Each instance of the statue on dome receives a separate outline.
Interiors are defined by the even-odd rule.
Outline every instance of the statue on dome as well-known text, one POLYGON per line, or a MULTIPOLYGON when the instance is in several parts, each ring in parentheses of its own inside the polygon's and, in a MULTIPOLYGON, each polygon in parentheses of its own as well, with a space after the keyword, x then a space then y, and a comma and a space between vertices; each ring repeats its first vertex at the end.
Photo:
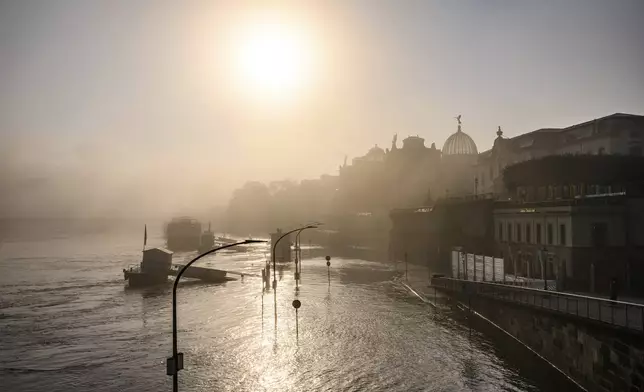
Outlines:
POLYGON ((501 126, 498 126, 498 130, 496 134, 497 134, 498 137, 502 137, 503 131, 502 133, 501 126))
POLYGON ((460 114, 454 118, 456 119, 458 123, 457 132, 461 132, 461 123, 462 125, 461 118, 462 117, 460 114))
POLYGON ((392 145, 391 150, 393 150, 397 149, 397 134, 398 133, 394 134, 392 141, 392 145))

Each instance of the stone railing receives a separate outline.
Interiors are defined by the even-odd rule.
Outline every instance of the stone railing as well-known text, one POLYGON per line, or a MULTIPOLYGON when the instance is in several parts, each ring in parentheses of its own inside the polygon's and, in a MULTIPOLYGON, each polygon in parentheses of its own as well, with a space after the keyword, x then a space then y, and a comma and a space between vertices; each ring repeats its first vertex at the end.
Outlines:
POLYGON ((473 295, 482 296, 533 307, 608 324, 633 331, 644 332, 644 305, 620 301, 612 301, 607 299, 524 287, 511 286, 503 284, 471 281, 442 277, 434 277, 431 281, 432 286, 441 289, 473 295))

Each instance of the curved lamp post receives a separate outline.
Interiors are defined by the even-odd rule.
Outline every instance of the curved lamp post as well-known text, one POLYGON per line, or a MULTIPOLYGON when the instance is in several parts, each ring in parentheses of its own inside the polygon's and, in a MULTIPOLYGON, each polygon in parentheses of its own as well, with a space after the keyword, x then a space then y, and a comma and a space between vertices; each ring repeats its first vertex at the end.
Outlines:
POLYGON ((314 225, 308 225, 308 226, 297 228, 285 233, 280 237, 276 240, 274 244, 272 244, 272 250, 271 254, 273 263, 273 287, 275 308, 274 313, 275 311, 275 326, 277 323, 277 308, 276 287, 277 283, 276 270, 276 261, 275 252, 277 244, 285 237, 292 233, 296 232, 300 232, 307 229, 318 228, 314 225))
POLYGON ((222 249, 244 244, 258 243, 267 242, 262 240, 254 240, 250 239, 243 241, 226 245, 212 249, 199 255, 181 268, 176 277, 173 285, 172 300, 172 337, 173 353, 172 357, 167 359, 167 374, 173 376, 173 391, 178 392, 178 374, 179 370, 183 369, 183 353, 177 353, 177 315, 176 292, 179 281, 182 275, 194 262, 207 255, 222 249))
POLYGON ((301 254, 300 234, 303 232, 302 231, 298 231, 295 238, 296 252, 296 258, 295 262, 296 268, 296 273, 299 272, 299 262, 301 257, 300 252, 301 254))
POLYGON ((307 227, 298 231, 296 235, 295 243, 296 245, 296 272, 301 272, 301 241, 300 236, 303 230, 307 228, 317 228, 318 226, 324 224, 320 222, 314 222, 309 225, 313 227, 307 227))

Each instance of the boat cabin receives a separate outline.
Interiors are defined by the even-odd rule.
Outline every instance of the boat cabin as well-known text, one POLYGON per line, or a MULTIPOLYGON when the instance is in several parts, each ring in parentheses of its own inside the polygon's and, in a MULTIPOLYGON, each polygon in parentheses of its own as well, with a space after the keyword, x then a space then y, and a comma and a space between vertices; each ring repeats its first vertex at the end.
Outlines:
POLYGON ((141 271, 145 273, 162 273, 167 274, 171 267, 172 263, 172 256, 173 252, 164 248, 151 248, 143 251, 143 258, 141 264, 141 271))

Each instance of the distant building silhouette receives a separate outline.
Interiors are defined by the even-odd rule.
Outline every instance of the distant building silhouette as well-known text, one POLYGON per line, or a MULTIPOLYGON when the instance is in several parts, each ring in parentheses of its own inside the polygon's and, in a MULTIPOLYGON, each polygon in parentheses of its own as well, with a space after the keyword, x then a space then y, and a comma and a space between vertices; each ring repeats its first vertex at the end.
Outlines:
POLYGON ((449 253, 457 246, 466 252, 505 258, 505 272, 526 277, 556 279, 558 289, 609 294, 611 277, 616 277, 627 294, 644 295, 644 230, 641 223, 644 219, 644 158, 640 153, 644 126, 641 116, 615 115, 604 118, 590 127, 591 122, 560 130, 539 131, 512 139, 503 139, 501 130, 491 152, 478 155, 477 170, 493 171, 490 194, 439 199, 429 207, 394 209, 391 214, 393 225, 390 238, 391 258, 400 260, 403 254, 409 254, 411 263, 428 264, 436 271, 449 272, 449 253), (578 152, 593 145, 593 154, 578 152), (579 137, 566 136, 570 131, 579 137))
POLYGON ((480 193, 499 193, 503 191, 502 172, 505 167, 512 164, 551 155, 571 154, 576 155, 620 155, 641 156, 643 151, 644 129, 644 116, 628 114, 616 113, 608 116, 563 128, 544 128, 511 138, 504 138, 500 126, 492 149, 479 154, 472 181, 478 180, 478 186, 480 193))

